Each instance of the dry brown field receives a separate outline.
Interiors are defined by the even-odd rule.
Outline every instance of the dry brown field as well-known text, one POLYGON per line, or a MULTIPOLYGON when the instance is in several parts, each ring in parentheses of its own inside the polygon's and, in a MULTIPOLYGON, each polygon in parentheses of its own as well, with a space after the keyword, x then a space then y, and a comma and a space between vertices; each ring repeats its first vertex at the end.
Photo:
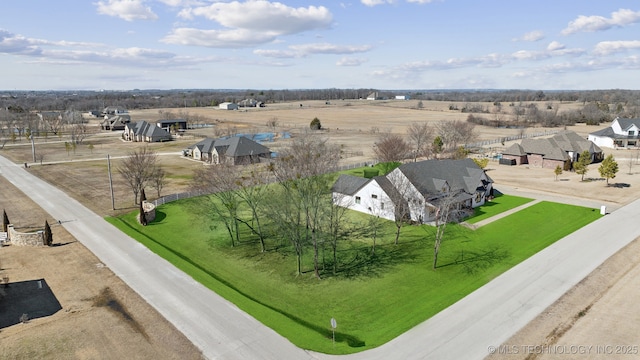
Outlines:
MULTIPOLYGON (((178 114, 182 111, 199 116, 214 127, 188 131, 183 138, 170 142, 149 144, 127 143, 120 140, 120 132, 98 132, 98 120, 89 120, 95 132, 73 151, 66 152, 63 138, 50 137, 36 141, 37 152, 45 155, 41 163, 33 162, 30 142, 7 143, 0 154, 20 164, 30 163, 29 171, 57 186, 102 216, 113 215, 134 210, 133 195, 120 178, 116 170, 120 158, 137 147, 147 146, 160 154, 159 161, 167 173, 167 183, 161 195, 187 191, 193 169, 204 165, 180 156, 181 150, 207 136, 233 132, 246 133, 272 131, 266 124, 271 120, 277 120, 277 132, 287 131, 294 136, 306 132, 312 119, 319 118, 324 130, 313 133, 343 148, 343 164, 364 162, 373 160, 373 144, 382 131, 404 134, 411 123, 465 120, 468 114, 449 110, 449 104, 462 108, 463 103, 425 101, 419 110, 417 101, 389 101, 339 100, 327 104, 323 101, 307 101, 269 105, 264 108, 229 111, 213 108, 157 109, 131 111, 132 120, 155 121, 168 111, 178 114), (112 208, 106 155, 111 157, 116 209, 112 208)), ((137 358, 199 358, 199 353, 183 336, 97 260, 91 253, 59 226, 53 224, 54 240, 62 246, 34 249, 11 246, 0 248, 0 267, 10 274, 12 282, 45 278, 63 308, 54 315, 0 329, 0 358, 86 359, 137 358), (107 306, 100 306, 105 297, 117 302, 133 320, 107 306)), ((638 270, 640 247, 636 241, 605 264, 512 339, 511 344, 544 343, 556 338, 577 339, 595 343, 600 335, 586 320, 599 319, 611 310, 606 306, 637 295, 615 290, 628 274, 638 270), (575 315, 589 306, 587 315, 575 320, 575 315), (620 259, 626 263, 620 268, 620 259)), ((640 171, 635 150, 604 150, 613 153, 620 165, 618 176, 611 181, 619 187, 606 187, 593 164, 586 177, 591 181, 581 182, 579 175, 564 172, 556 182, 552 169, 499 166, 496 161, 489 164, 487 173, 495 180, 498 190, 501 185, 518 190, 585 201, 590 204, 602 204, 614 209, 640 197, 640 171)), ((0 203, 20 231, 41 227, 45 220, 56 222, 0 177, 0 203)), ((522 130, 476 126, 478 140, 493 140, 518 134, 522 130)), ((482 148, 475 156, 492 156, 511 143, 496 143, 482 148)), ((584 136, 605 126, 593 127, 578 125, 567 128, 584 136)), ((288 139, 278 138, 268 145, 274 152, 286 145, 288 139)), ((618 325, 609 329, 609 334, 639 330, 618 325)), ((563 111, 577 108, 582 104, 553 104, 563 111)), ((524 130, 528 133, 559 129, 535 128, 524 130)), ((157 196, 151 188, 146 195, 152 199, 157 196)), ((481 115, 490 119, 496 115, 490 113, 481 115)))

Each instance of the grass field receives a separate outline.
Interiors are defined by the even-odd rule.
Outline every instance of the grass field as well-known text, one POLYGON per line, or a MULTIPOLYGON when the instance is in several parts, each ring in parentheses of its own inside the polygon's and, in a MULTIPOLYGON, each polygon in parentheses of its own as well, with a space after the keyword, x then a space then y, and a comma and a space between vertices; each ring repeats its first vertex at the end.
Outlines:
POLYGON ((514 208, 532 201, 532 199, 514 196, 500 195, 487 202, 482 206, 475 209, 474 215, 464 220, 467 222, 473 224, 514 208))
MULTIPOLYGON (((394 227, 392 221, 385 224, 385 241, 378 241, 374 257, 370 255, 371 247, 364 233, 357 231, 364 219, 363 214, 349 213, 354 236, 342 245, 340 253, 341 270, 338 276, 316 280, 311 271, 296 277, 295 258, 286 246, 273 244, 267 253, 259 253, 257 242, 246 240, 242 245, 231 248, 222 228, 210 223, 194 224, 192 200, 170 203, 159 207, 157 220, 144 228, 135 221, 135 213, 107 219, 112 223, 217 293, 235 304, 300 347, 320 352, 341 354, 357 352, 381 345, 437 313, 513 266, 561 238, 599 217, 598 212, 592 209, 546 202, 542 202, 474 231, 455 225, 449 225, 436 271, 432 269, 433 228, 426 226, 407 226, 403 228, 399 246, 392 245, 394 227), (336 345, 332 346, 330 320, 333 316, 337 320, 336 345)), ((306 269, 311 270, 311 260, 305 259, 306 269)))

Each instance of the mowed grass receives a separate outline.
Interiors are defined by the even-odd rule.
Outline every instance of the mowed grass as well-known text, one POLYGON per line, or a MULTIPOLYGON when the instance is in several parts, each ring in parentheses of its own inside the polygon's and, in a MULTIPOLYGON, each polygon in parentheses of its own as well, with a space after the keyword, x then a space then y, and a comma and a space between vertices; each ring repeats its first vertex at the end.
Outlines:
POLYGON ((467 222, 473 224, 517 207, 533 201, 533 199, 507 195, 500 195, 489 201, 485 202, 485 204, 475 209, 474 215, 464 220, 467 222))
POLYGON ((474 231, 458 225, 448 225, 437 268, 433 271, 433 228, 428 226, 403 226, 399 245, 393 245, 394 224, 386 221, 375 251, 375 256, 371 256, 371 242, 364 225, 366 215, 354 212, 348 214, 351 230, 349 240, 342 243, 340 249, 340 270, 337 276, 326 275, 322 281, 313 277, 309 250, 304 260, 305 274, 296 277, 295 258, 287 244, 271 243, 268 253, 260 253, 258 246, 248 233, 243 233, 244 242, 232 249, 222 226, 194 217, 193 199, 170 203, 159 207, 157 220, 144 228, 135 221, 136 212, 107 220, 197 280, 302 348, 326 353, 343 354, 361 351, 381 345, 398 336, 452 304, 510 268, 566 235, 600 217, 597 210, 548 202, 539 203, 474 231), (330 318, 337 320, 336 345, 332 344, 330 318))

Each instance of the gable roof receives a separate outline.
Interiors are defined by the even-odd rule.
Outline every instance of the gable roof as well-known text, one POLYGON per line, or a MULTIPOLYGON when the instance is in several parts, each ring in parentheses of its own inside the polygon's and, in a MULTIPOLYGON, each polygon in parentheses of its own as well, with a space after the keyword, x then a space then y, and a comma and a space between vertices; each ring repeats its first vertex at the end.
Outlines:
POLYGON ((573 131, 563 130, 558 133, 552 137, 556 142, 563 150, 568 152, 570 151, 578 153, 587 150, 591 153, 595 153, 602 152, 602 149, 600 148, 591 141, 585 139, 573 131))
MULTIPOLYGON (((485 173, 472 159, 464 159, 462 160, 428 160, 417 162, 403 164, 398 168, 416 188, 419 191, 423 194, 435 194, 439 192, 445 184, 448 185, 451 191, 463 190, 472 195, 482 183, 482 178, 485 173)), ((487 176, 488 182, 493 181, 487 176)))
POLYGON ((135 123, 131 126, 127 125, 133 132, 137 136, 141 136, 151 138, 153 139, 170 138, 171 136, 167 131, 159 127, 142 120, 135 123))
POLYGON ((244 136, 236 136, 228 138, 217 138, 219 139, 206 138, 190 147, 191 148, 197 147, 202 153, 212 153, 214 148, 215 148, 219 155, 225 155, 231 157, 235 157, 257 155, 266 155, 271 154, 271 151, 266 147, 244 136))
POLYGON ((517 143, 515 143, 505 149, 502 153, 507 155, 524 156, 526 155, 526 153, 521 145, 517 143))
POLYGON ((365 185, 371 181, 371 179, 344 174, 341 174, 334 184, 331 189, 333 193, 334 192, 347 195, 353 195, 365 185))
POLYGON ((617 118, 613 121, 617 121, 623 131, 627 131, 630 128, 635 125, 638 128, 640 128, 640 118, 631 119, 625 118, 617 118))

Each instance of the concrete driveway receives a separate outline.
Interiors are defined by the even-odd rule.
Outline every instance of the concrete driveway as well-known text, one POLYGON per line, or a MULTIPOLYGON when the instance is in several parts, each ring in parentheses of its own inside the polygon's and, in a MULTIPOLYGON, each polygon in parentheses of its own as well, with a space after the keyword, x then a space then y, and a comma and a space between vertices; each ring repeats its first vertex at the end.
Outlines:
POLYGON ((637 219, 640 214, 640 200, 621 208, 555 243, 428 320, 388 343, 375 349, 347 356, 332 356, 301 350, 233 305, 202 286, 109 224, 82 205, 54 187, 35 177, 22 168, 0 156, 0 173, 29 196, 54 218, 62 220, 65 228, 189 338, 208 358, 225 359, 477 359, 482 359, 587 275, 606 259, 640 235, 637 219))

